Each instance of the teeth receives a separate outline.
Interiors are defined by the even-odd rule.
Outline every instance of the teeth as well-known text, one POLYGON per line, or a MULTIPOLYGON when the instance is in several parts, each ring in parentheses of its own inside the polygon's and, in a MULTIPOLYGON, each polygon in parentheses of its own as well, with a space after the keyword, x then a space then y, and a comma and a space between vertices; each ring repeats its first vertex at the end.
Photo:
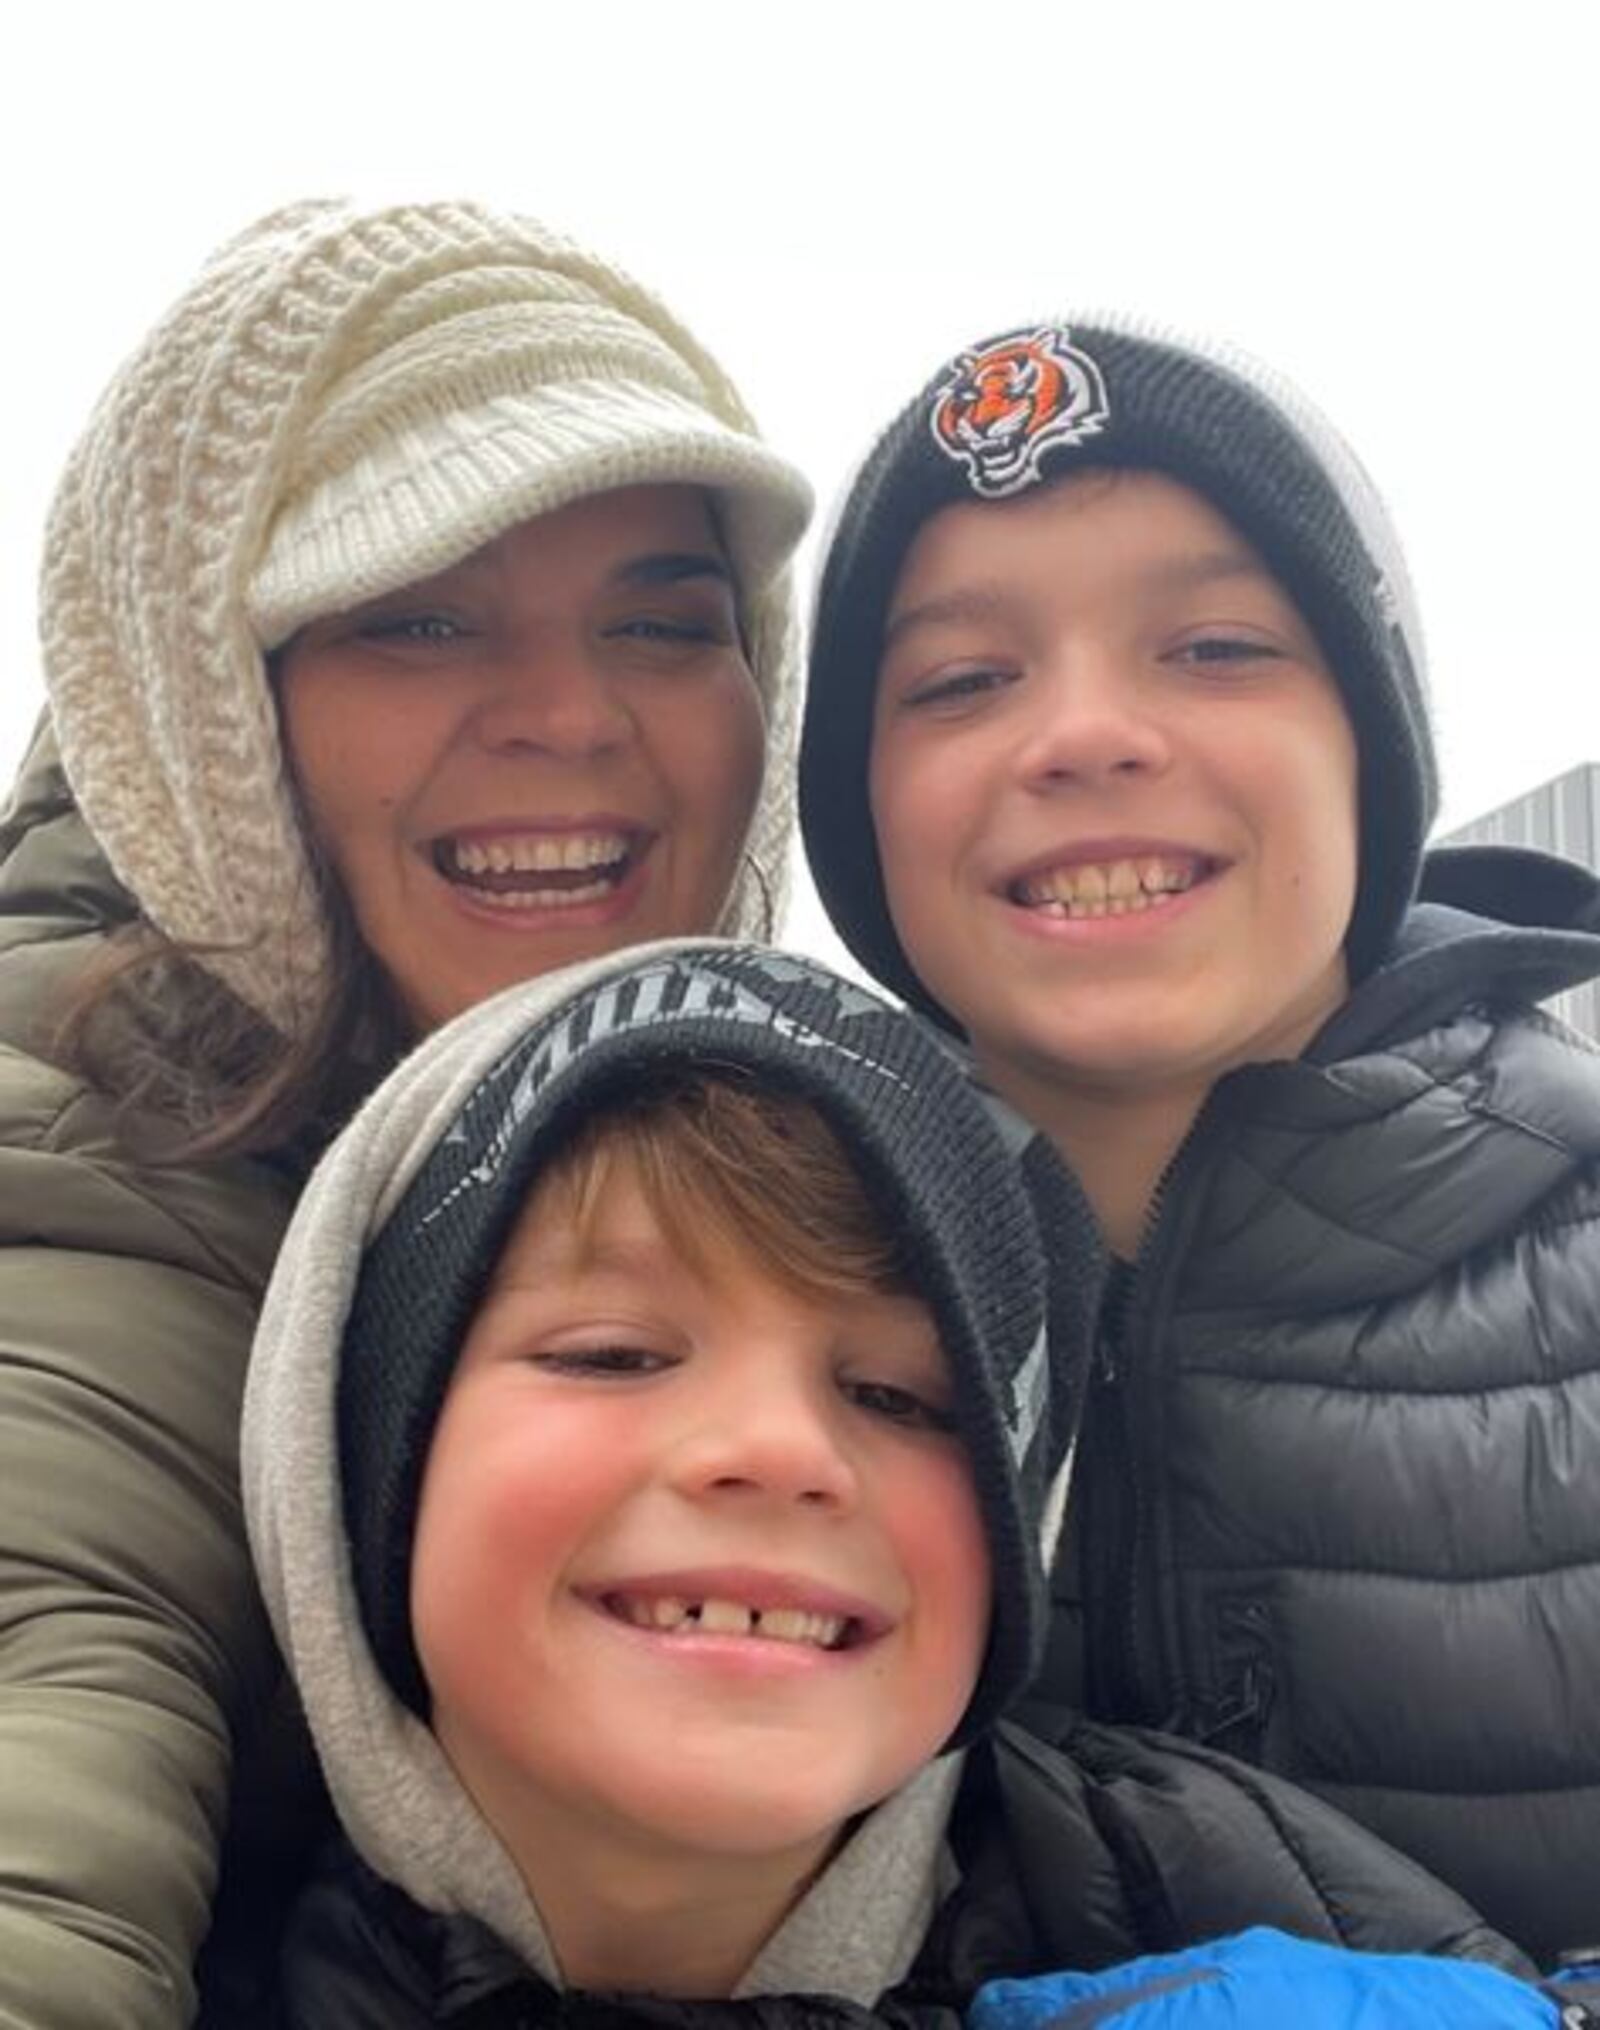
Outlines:
POLYGON ((470 877, 514 872, 537 873, 581 871, 587 868, 613 867, 627 856, 629 842, 623 834, 531 834, 485 841, 450 839, 445 842, 445 856, 458 874, 470 877))
POLYGON ((639 1627, 669 1631, 682 1625, 689 1615, 689 1606, 684 1600, 668 1597, 647 1598, 636 1596, 618 1596, 613 1604, 622 1617, 639 1627))
POLYGON ((770 1609, 762 1612, 759 1619, 759 1633, 773 1640, 806 1643, 825 1648, 835 1647, 844 1631, 846 1621, 841 1617, 793 1609, 770 1609))
POLYGON ((634 1625, 654 1631, 714 1634, 756 1638, 828 1648, 837 1646, 847 1626, 847 1618, 795 1608, 753 1609, 740 1603, 715 1598, 696 1603, 669 1596, 645 1598, 634 1595, 620 1595, 614 1602, 622 1617, 634 1625))
POLYGON ((750 1609, 732 1602, 712 1599, 702 1603, 699 1612, 699 1625, 702 1632, 745 1636, 751 1634, 755 1618, 750 1609))
POLYGON ((1153 893, 1171 890, 1180 891, 1193 883, 1193 869, 1175 868, 1156 856, 1140 862, 1138 868, 1139 882, 1146 892, 1153 893))
POLYGON ((1199 875, 1194 862, 1149 856, 1134 860, 1126 858, 1103 864, 1085 863, 1054 869, 1017 884, 1014 898, 1026 906, 1053 908, 1072 918, 1092 918, 1142 912, 1191 887, 1199 875))
POLYGON ((473 887, 474 901, 514 913, 557 912, 601 899, 613 893, 613 884, 608 881, 592 881, 564 890, 513 889, 503 891, 473 887))
POLYGON ((1118 860, 1108 868, 1105 875, 1107 896, 1113 900, 1126 900, 1142 892, 1142 886, 1139 871, 1130 860, 1118 860))

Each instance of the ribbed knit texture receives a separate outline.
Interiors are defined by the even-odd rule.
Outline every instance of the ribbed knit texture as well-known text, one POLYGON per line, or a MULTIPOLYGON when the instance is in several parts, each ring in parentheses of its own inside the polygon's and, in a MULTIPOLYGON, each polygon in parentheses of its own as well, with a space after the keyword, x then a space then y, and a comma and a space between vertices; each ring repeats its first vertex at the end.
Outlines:
MULTIPOLYGON (((731 1065, 816 1102, 841 1136, 904 1245, 952 1361, 962 1433, 972 1453, 994 1572, 996 1633, 963 1734, 988 1721, 1027 1676, 1043 1630, 1045 1543, 1076 1424, 1102 1265, 1086 1208, 1041 1139, 980 1100, 955 1061, 917 1023, 811 962, 746 947, 697 941, 655 944, 525 983, 474 1007, 423 1042, 375 1093, 320 1162, 298 1204, 265 1303, 250 1367, 242 1427, 242 1478, 251 1545, 280 1648, 295 1679, 342 1824, 370 1865, 426 1907, 474 1914, 540 1967, 550 1963, 541 1925, 510 1862, 466 1796, 418 1710, 406 1599, 419 1472, 460 1339, 504 1231, 565 1124, 650 1063, 731 1065), (1046 1263, 1022 1173, 1049 1162, 1054 1199, 1041 1216, 1061 1224, 1045 1349, 1046 1263)), ((876 1869, 886 1893, 853 1944, 835 1935, 840 1978, 885 1984, 919 1931, 954 1768, 944 1763, 912 1784, 822 1907, 828 1930, 876 1869)), ((803 1904, 752 1972, 791 1986, 822 1947, 803 1904)))
MULTIPOLYGON (((748 844, 780 897, 792 823, 795 629, 783 562, 803 528, 809 495, 802 479, 761 445, 732 384, 663 306, 619 271, 533 222, 461 203, 362 211, 315 202, 276 212, 224 247, 113 380, 69 462, 50 518, 40 603, 46 674, 65 765, 84 812, 116 871, 149 916, 287 1035, 304 1030, 327 991, 327 937, 291 799, 262 655, 303 622, 438 570, 516 522, 604 487, 673 479, 713 488, 738 577, 753 668, 767 709, 768 779, 748 844)), ((719 928, 756 933, 768 914, 760 880, 746 871, 719 928)))
MULTIPOLYGON (((1053 1201, 1060 1299, 1047 1342, 1046 1273, 1024 1168, 954 1060, 920 1024, 808 961, 751 950, 685 945, 619 969, 620 977, 528 1024, 524 1036, 486 1072, 367 1251, 344 1330, 338 1396, 345 1516, 358 1601, 376 1659, 393 1687, 420 1715, 428 1699, 409 1624, 413 1543, 424 1465, 458 1352, 506 1236, 548 1156, 582 1115, 615 1099, 651 1070, 699 1064, 745 1072, 815 1103, 845 1143, 936 1320, 955 1383, 955 1408, 984 1511, 995 1598, 988 1657, 959 1739, 990 1722, 1030 1680, 1045 1626, 1041 1545, 1055 1481, 1075 1424, 1099 1277, 1099 1249, 1089 1217, 1053 1201)), ((1038 1138, 1028 1138, 1065 1199, 1072 1185, 1038 1138)))
MULTIPOLYGON (((1131 319, 1099 314, 1022 328, 1061 332, 1095 364, 1106 412, 1079 440, 1050 442, 1013 494, 1081 469, 1123 467, 1164 472, 1208 498, 1253 545, 1302 610, 1338 684, 1359 745, 1359 888, 1345 950, 1354 978, 1380 961, 1415 891, 1423 844, 1437 807, 1437 778, 1425 688, 1423 640, 1406 563, 1386 508, 1356 455, 1312 404, 1280 376, 1234 347, 1131 319)), ((959 459, 940 444, 929 422, 955 368, 948 361, 889 425, 867 456, 838 509, 826 550, 816 611, 801 758, 800 803, 808 855, 820 894, 842 939, 873 976, 938 1020, 951 1020, 924 989, 890 919, 868 801, 867 768, 883 629, 894 586, 918 529, 942 507, 988 497, 959 459)))

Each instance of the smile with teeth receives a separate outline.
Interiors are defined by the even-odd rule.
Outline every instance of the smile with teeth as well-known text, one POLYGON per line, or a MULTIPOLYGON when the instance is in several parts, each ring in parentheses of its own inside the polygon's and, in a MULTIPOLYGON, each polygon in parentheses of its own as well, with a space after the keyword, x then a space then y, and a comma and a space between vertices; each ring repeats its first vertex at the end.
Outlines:
POLYGON ((446 836, 435 843, 432 856, 437 870, 451 883, 470 889, 476 899, 504 909, 562 909, 603 899, 614 891, 636 858, 637 840, 617 831, 551 833, 546 831, 473 839, 446 836))
POLYGON ((1100 863, 1077 863, 1026 876, 1011 885, 1011 899, 1027 908, 1043 910, 1072 919, 1093 918, 1138 913, 1160 908, 1195 885, 1208 870, 1204 864, 1189 856, 1141 855, 1100 863))
POLYGON ((716 1635, 753 1638, 834 1650, 850 1646, 855 1627, 854 1618, 793 1607, 754 1608, 725 1599, 686 1600, 677 1596, 607 1595, 603 1604, 608 1612, 634 1626, 667 1635, 716 1635))

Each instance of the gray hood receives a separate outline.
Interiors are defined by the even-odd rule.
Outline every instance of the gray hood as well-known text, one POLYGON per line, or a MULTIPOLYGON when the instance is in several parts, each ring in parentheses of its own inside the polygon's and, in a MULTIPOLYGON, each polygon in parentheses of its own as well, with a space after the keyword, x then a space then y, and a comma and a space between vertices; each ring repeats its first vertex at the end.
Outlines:
MULTIPOLYGON (((464 1791, 430 1730, 398 1699, 379 1670, 362 1626, 345 1532, 336 1422, 336 1385, 341 1337, 364 1251, 483 1076, 541 1014, 656 952, 719 948, 713 940, 634 949, 514 988, 473 1009, 431 1037, 395 1071, 332 1146, 307 1185, 285 1240, 258 1328, 243 1415, 242 1468, 249 1536, 276 1636, 297 1685, 340 1821, 362 1858, 426 1909, 472 1916, 489 1927, 540 1973, 559 1985, 561 1976, 536 1908, 514 1864, 464 1791)), ((962 1758, 946 1755, 870 1815, 768 1943, 741 1984, 740 1994, 829 1991, 868 2006, 910 1968, 936 1904, 955 1879, 943 1843, 962 1758)))

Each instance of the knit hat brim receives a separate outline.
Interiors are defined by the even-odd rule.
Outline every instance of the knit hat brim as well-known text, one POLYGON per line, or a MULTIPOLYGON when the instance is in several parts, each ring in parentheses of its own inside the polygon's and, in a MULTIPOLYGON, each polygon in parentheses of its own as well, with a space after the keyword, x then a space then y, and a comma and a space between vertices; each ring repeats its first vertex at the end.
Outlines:
POLYGON ((810 509, 810 492, 796 470, 748 435, 723 426, 704 406, 665 388, 611 379, 578 378, 495 396, 475 406, 428 415, 364 448, 280 514, 246 593, 246 611, 262 649, 271 651, 309 620, 352 607, 446 568, 513 526, 596 493, 643 484, 686 484, 711 492, 742 596, 749 598, 770 582, 802 534, 810 509))

